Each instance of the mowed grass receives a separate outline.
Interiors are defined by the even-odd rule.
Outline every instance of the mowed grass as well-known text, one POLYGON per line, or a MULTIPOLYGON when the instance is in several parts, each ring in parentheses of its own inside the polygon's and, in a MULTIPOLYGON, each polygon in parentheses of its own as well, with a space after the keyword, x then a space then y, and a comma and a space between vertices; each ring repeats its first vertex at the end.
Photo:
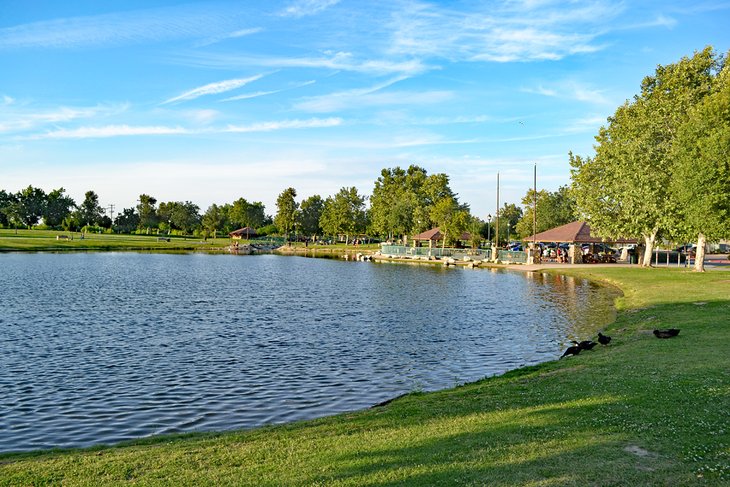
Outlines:
POLYGON ((624 290, 617 320, 605 331, 614 338, 610 345, 573 357, 526 368, 445 391, 412 394, 379 408, 315 420, 247 431, 156 438, 118 447, 0 456, 0 485, 252 485, 261 486, 362 485, 625 486, 730 485, 730 271, 716 271, 698 274, 676 269, 595 268, 560 272, 614 283, 624 290), (662 341, 651 334, 654 328, 681 328, 680 336, 662 341))
MULTIPOLYGON (((19 230, 7 229, 0 229, 0 251, 56 251, 113 250, 205 250, 220 249, 229 245, 230 241, 228 237, 204 240, 203 238, 170 236, 170 241, 160 241, 157 235, 127 235, 86 233, 81 239, 81 233, 73 232, 42 230, 19 230), (73 240, 58 240, 57 235, 73 236, 73 240)), ((167 234, 158 236, 167 239, 167 234)))

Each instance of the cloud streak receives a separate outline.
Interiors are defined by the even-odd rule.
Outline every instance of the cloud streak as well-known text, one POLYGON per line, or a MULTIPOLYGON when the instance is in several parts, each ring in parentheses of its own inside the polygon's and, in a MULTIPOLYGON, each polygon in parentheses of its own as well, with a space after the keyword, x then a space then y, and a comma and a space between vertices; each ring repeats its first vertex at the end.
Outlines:
POLYGON ((230 125, 222 127, 189 128, 178 126, 158 126, 110 125, 95 127, 82 127, 71 129, 60 129, 30 136, 24 138, 29 140, 50 139, 94 139, 116 137, 141 136, 192 135, 218 133, 241 133, 268 132, 282 130, 337 127, 344 122, 341 118, 313 118, 304 120, 299 119, 253 123, 248 125, 230 125))
POLYGON ((300 17, 314 15, 326 9, 339 3, 340 0, 296 0, 278 14, 284 17, 300 17))
POLYGON ((162 104, 168 104, 180 101, 185 101, 194 99, 202 96, 222 93, 230 91, 241 87, 264 77, 264 73, 247 78, 232 79, 211 83, 195 88, 163 102, 162 104))
POLYGON ((0 49, 35 48, 56 48, 61 49, 90 46, 122 45, 190 38, 224 36, 225 32, 235 29, 245 12, 243 9, 211 9, 193 5, 187 6, 167 7, 97 15, 64 18, 23 24, 0 29, 0 49))
POLYGON ((303 83, 298 83, 293 86, 277 90, 265 91, 260 91, 238 95, 220 100, 222 102, 250 99, 279 93, 302 87, 310 85, 316 82, 313 80, 302 82, 303 83))

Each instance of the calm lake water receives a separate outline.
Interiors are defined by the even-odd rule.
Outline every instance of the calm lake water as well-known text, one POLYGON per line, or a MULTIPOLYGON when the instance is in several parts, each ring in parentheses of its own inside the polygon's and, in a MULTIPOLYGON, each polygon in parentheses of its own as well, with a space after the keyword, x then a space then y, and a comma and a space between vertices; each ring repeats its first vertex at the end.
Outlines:
POLYGON ((592 329, 613 319, 613 292, 586 281, 565 277, 479 269, 444 269, 440 267, 367 263, 297 257, 181 254, 105 253, 29 254, 0 254, 0 452, 110 443, 164 433, 243 428, 314 417, 364 408, 405 392, 446 388, 521 366, 557 358, 570 338, 590 338, 592 329))

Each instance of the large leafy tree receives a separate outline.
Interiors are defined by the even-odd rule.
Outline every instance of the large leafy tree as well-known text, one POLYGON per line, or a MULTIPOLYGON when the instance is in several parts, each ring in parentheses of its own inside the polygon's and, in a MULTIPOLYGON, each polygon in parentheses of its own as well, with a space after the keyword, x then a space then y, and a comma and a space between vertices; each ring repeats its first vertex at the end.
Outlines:
POLYGON ((646 243, 643 266, 650 266, 654 245, 661 232, 671 230, 678 217, 674 212, 669 188, 672 177, 671 149, 679 127, 686 119, 689 109, 710 93, 713 82, 713 75, 721 62, 709 47, 689 58, 684 58, 675 64, 657 67, 655 75, 646 77, 641 84, 641 93, 623 104, 598 132, 595 158, 570 155, 573 182, 572 191, 580 214, 588 219, 598 235, 605 237, 642 237, 646 243))
POLYGON ((30 186, 18 192, 10 206, 9 211, 9 216, 14 220, 26 226, 31 227, 39 222, 45 210, 46 204, 46 193, 41 189, 30 186))
POLYGON ((343 187, 337 194, 332 197, 328 197, 325 201, 320 221, 320 225, 324 232, 333 235, 344 234, 346 238, 346 245, 349 244, 350 238, 355 236, 359 233, 364 232, 367 225, 367 214, 365 210, 365 196, 360 195, 355 187, 343 187))
POLYGON ((691 111, 686 122, 680 127, 674 147, 674 164, 671 191, 681 216, 679 220, 680 233, 692 238, 697 236, 697 254, 695 262, 695 271, 704 271, 704 251, 706 239, 715 240, 730 237, 730 67, 726 67, 717 79, 717 91, 707 97, 691 111))
POLYGON ((9 215, 12 213, 14 204, 16 203, 16 197, 13 193, 9 193, 4 190, 0 190, 0 225, 7 226, 10 222, 11 218, 9 215))
POLYGON ((321 233, 320 219, 324 208, 324 202, 320 195, 314 195, 302 201, 300 208, 300 215, 301 229, 304 234, 313 237, 321 233))
POLYGON ((157 210, 156 206, 157 202, 156 198, 146 194, 141 194, 139 197, 139 202, 136 208, 139 219, 138 227, 140 230, 145 229, 148 234, 150 229, 157 226, 159 220, 157 214, 157 210))
POLYGON ((47 195, 46 200, 45 210, 43 214, 43 219, 45 224, 52 227, 60 227, 65 219, 70 216, 76 205, 73 198, 65 194, 65 188, 60 188, 52 191, 47 195))
POLYGON ((204 230, 208 233, 212 233, 214 238, 216 238, 217 234, 223 227, 226 220, 224 211, 222 211, 221 207, 213 203, 206 211, 202 218, 202 225, 204 230))
POLYGON ((81 226, 96 225, 102 220, 103 211, 99 203, 98 195, 93 191, 87 191, 83 202, 79 206, 77 212, 77 220, 80 222, 81 226))
POLYGON ((383 169, 380 176, 376 181, 370 201, 370 212, 373 231, 391 238, 399 235, 404 236, 426 230, 435 225, 431 215, 431 210, 438 201, 448 197, 457 202, 456 196, 449 186, 449 179, 447 175, 442 173, 428 175, 425 169, 415 165, 411 165, 405 170, 398 167, 390 169, 383 169))
POLYGON ((167 222, 171 230, 176 229, 180 230, 185 234, 191 233, 196 226, 200 223, 200 208, 195 204, 189 201, 183 202, 174 202, 160 203, 157 212, 158 220, 162 222, 167 222))
POLYGON ((297 194, 295 189, 290 187, 286 189, 281 193, 279 195, 276 202, 277 209, 277 213, 274 219, 275 224, 281 233, 284 233, 288 237, 289 235, 294 229, 298 219, 298 204, 295 200, 297 194))
MULTIPOLYGON (((570 194, 568 186, 562 186, 555 192, 544 190, 537 191, 537 208, 536 231, 538 233, 575 221, 576 217, 575 212, 575 201, 570 194)), ((522 216, 516 225, 516 232, 523 237, 528 236, 533 234, 533 210, 535 199, 535 193, 534 189, 529 189, 521 201, 525 209, 522 216)))
POLYGON ((125 208, 117 216, 114 221, 114 223, 116 230, 122 233, 130 233, 139 227, 140 220, 139 215, 136 210, 136 208, 125 208))
POLYGON ((228 212, 228 218, 232 226, 237 228, 246 227, 258 228, 263 225, 266 219, 265 214, 265 208, 262 202, 249 202, 244 198, 240 198, 233 202, 228 212))

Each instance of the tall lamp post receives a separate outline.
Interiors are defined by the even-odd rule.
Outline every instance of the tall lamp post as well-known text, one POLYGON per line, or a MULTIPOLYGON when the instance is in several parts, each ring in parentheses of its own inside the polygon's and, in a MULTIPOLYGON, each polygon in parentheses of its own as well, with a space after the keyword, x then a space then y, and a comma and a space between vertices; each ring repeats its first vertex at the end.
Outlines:
POLYGON ((492 215, 490 214, 488 214, 487 226, 488 228, 488 241, 491 247, 491 223, 492 215))

